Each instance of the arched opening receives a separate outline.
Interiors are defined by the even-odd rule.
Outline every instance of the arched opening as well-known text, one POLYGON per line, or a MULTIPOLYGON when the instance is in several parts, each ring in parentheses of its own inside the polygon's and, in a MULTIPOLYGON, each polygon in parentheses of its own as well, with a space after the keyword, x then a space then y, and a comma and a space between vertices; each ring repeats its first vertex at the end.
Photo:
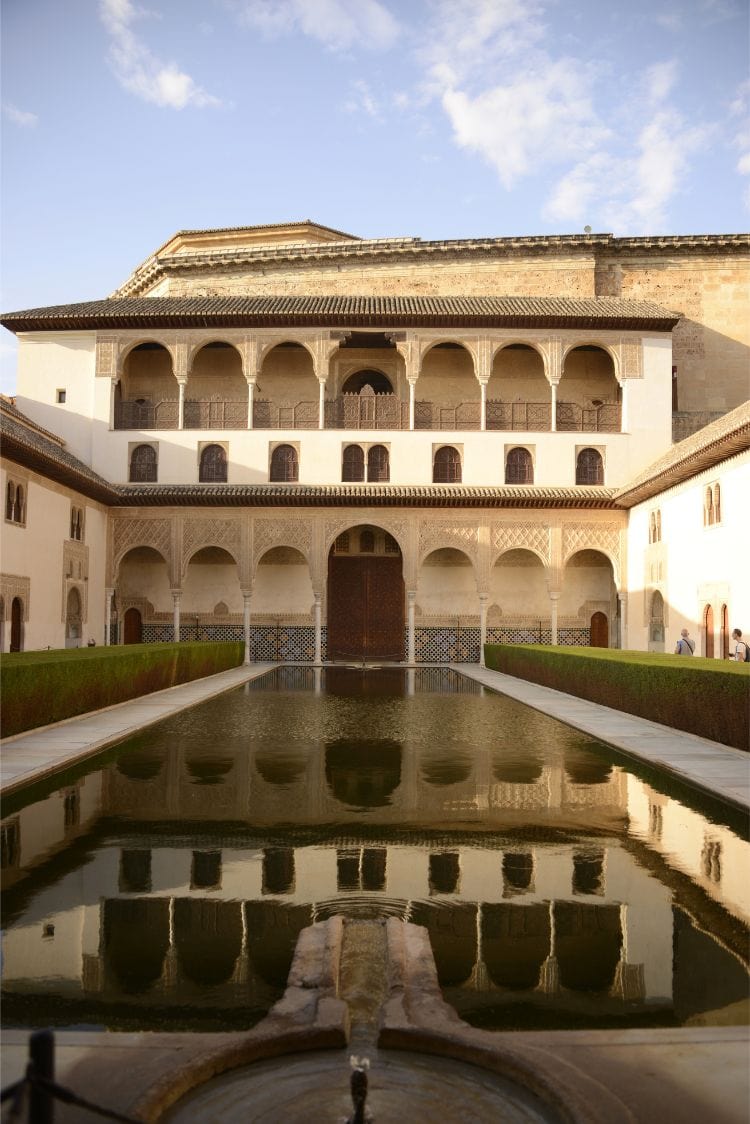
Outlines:
POLYGON ((174 904, 174 940, 181 970, 185 977, 195 983, 207 987, 215 987, 228 981, 233 974, 242 949, 242 902, 178 898, 174 904))
POLYGON ((497 986, 514 990, 526 990, 536 987, 539 983, 542 966, 551 949, 551 928, 548 904, 521 905, 513 903, 485 904, 482 911, 482 946, 483 958, 492 982, 497 986))
POLYGON ((650 604, 648 650, 653 651, 665 651, 665 622, 664 601, 661 593, 657 590, 652 595, 650 604))
POLYGON ((401 552, 392 536, 375 526, 366 525, 351 529, 346 538, 339 536, 328 554, 328 617, 327 646, 329 659, 370 658, 402 660, 404 652, 404 587, 401 552))
POLYGON ((10 652, 20 652, 23 648, 23 605, 20 598, 14 597, 11 603, 11 621, 10 652))
POLYGON ((565 357, 563 371, 558 387, 556 426, 561 431, 620 432, 620 389, 616 378, 613 359, 605 349, 595 345, 583 345, 570 350, 565 357))
POLYGON ((306 558, 298 549, 285 546, 277 546, 265 552, 259 560, 256 572, 251 603, 252 618, 286 614, 290 616, 309 615, 314 596, 309 568, 306 558))
POLYGON ((325 745, 325 775, 330 792, 334 799, 347 807, 361 810, 390 806, 393 801, 393 795, 401 783, 402 749, 400 743, 383 739, 372 741, 366 744, 354 743, 342 739, 325 745))
POLYGON ((218 623, 213 619, 243 612, 243 601, 236 561, 228 551, 220 547, 206 546, 197 551, 190 559, 184 576, 181 621, 181 638, 188 640, 216 640, 225 638, 226 622, 218 623))
POLYGON ((414 902, 409 919, 414 923, 426 927, 428 931, 439 982, 442 987, 459 986, 471 977, 477 959, 477 907, 472 904, 451 905, 440 903, 437 907, 426 903, 414 902))
POLYGON ((155 448, 150 445, 138 445, 131 452, 129 471, 129 482, 157 482, 157 454, 155 448))
POLYGON ((724 603, 721 607, 721 631, 720 636, 721 654, 721 658, 725 659, 729 657, 730 632, 729 625, 728 606, 724 603))
POLYGON ((125 611, 123 619, 123 642, 125 645, 142 643, 143 633, 143 624, 141 611, 134 607, 130 607, 125 611))
POLYGON ((533 484, 533 460, 531 454, 526 448, 517 447, 509 450, 506 458, 505 471, 505 484, 533 484))
POLYGON ((76 587, 72 587, 68 593, 66 604, 65 643, 66 648, 80 647, 82 631, 82 607, 80 593, 76 587))
POLYGON ((189 429, 246 429, 248 408, 248 391, 243 372, 241 356, 234 346, 224 341, 217 340, 207 343, 194 355, 186 386, 184 408, 184 428, 189 429))
POLYGON ((597 450, 590 447, 579 451, 576 460, 576 485, 604 485, 604 470, 602 454, 597 450))
POLYGON ((287 341, 274 346, 264 357, 253 400, 253 424, 255 428, 286 429, 309 429, 318 427, 319 417, 319 386, 310 352, 301 344, 295 341, 287 341))
POLYGON ((415 402, 415 428, 438 430, 479 430, 481 421, 481 391, 475 375, 472 356, 464 346, 455 342, 443 342, 432 347, 423 358, 417 386, 419 400, 415 402))
POLYGON ((106 899, 103 911, 103 937, 107 966, 113 972, 124 993, 137 994, 147 991, 161 976, 164 960, 169 944, 169 903, 167 899, 125 899, 106 899))
POLYGON ((708 658, 714 658, 714 615, 712 605, 706 605, 703 614, 703 625, 702 629, 703 639, 703 655, 708 658))
POLYGON ((297 451, 292 445, 282 444, 275 447, 272 452, 271 457, 269 478, 271 482, 299 482, 299 460, 297 451))
POLYGON ((375 395, 393 394, 393 387, 391 381, 383 372, 372 369, 365 369, 356 372, 347 377, 340 392, 344 395, 354 394, 359 395, 367 388, 375 395))
POLYGON ((490 605, 489 620, 495 627, 516 630, 512 636, 506 638, 526 642, 541 642, 546 639, 550 620, 550 607, 544 563, 532 550, 520 548, 504 552, 496 561, 490 573, 489 597, 490 605))
POLYGON ((173 602, 168 566, 163 556, 154 547, 140 546, 132 549, 123 556, 118 568, 116 602, 123 612, 123 642, 139 643, 144 639, 165 641, 174 639, 171 621, 173 613, 173 602), (130 615, 130 641, 124 640, 128 620, 127 613, 131 607, 138 613, 130 615), (151 622, 149 635, 145 635, 146 620, 151 622), (163 623, 155 624, 161 615, 163 623))
POLYGON ((557 901, 554 907, 556 946, 560 983, 562 987, 577 991, 608 991, 614 982, 616 969, 620 960, 622 941, 620 906, 557 901))
POLYGON ((609 624, 607 615, 601 611, 597 611, 592 614, 590 622, 590 647, 596 647, 605 648, 609 647, 609 624))
POLYGON ((497 353, 493 362, 492 373, 487 385, 487 430, 549 431, 551 427, 551 387, 545 375, 543 357, 531 346, 521 343, 513 343, 506 346, 497 353))
POLYGON ((462 477, 461 456, 457 449, 452 446, 443 446, 435 451, 433 466, 433 483, 461 483, 462 477))
POLYGON ((157 342, 149 341, 137 345, 126 356, 115 399, 115 429, 177 429, 179 417, 178 385, 173 373, 172 358, 167 348, 157 342))
POLYGON ((563 574, 562 590, 558 605, 558 632, 563 635, 566 628, 581 629, 579 641, 592 646, 592 619, 596 613, 601 614, 594 623, 600 643, 594 646, 609 646, 608 622, 614 619, 617 609, 617 599, 613 567, 608 557, 598 550, 584 549, 573 553, 566 561, 563 574))
POLYGON ((342 464, 342 482, 364 482, 364 451, 359 445, 347 445, 343 451, 342 464))
POLYGON ((200 455, 199 472, 199 482, 212 483, 227 483, 227 458, 225 449, 221 446, 216 444, 212 444, 203 448, 200 455))

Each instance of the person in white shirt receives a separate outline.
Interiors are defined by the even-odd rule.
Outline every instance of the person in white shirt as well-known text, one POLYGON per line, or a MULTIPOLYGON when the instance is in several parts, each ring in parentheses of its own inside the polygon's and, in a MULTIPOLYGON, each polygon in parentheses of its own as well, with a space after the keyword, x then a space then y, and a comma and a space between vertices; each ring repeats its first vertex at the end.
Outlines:
POLYGON ((732 632, 732 638, 734 642, 734 652, 730 654, 728 658, 737 662, 745 662, 748 646, 746 642, 742 640, 742 631, 736 628, 732 632))

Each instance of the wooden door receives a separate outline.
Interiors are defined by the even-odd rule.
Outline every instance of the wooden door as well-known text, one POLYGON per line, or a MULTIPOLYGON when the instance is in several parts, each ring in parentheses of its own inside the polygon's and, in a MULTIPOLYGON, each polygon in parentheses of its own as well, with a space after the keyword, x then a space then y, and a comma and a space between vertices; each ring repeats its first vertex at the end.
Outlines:
POLYGON ((11 607, 11 625, 10 648, 10 652, 17 652, 21 651, 22 641, 22 603, 20 598, 14 598, 11 607))
POLYGON ((601 612, 596 612, 591 616, 590 627, 590 646, 607 648, 609 646, 609 628, 607 615, 601 612))
POLYGON ((382 556, 345 556, 332 554, 329 559, 328 582, 328 630, 327 650, 329 659, 377 659, 402 660, 404 656, 404 587, 401 558, 382 556))
POLYGON ((124 644, 134 644, 142 642, 142 620, 140 611, 135 608, 129 608, 124 615, 124 633, 123 640, 124 644))
POLYGON ((704 614, 704 654, 706 658, 714 658, 714 619, 712 606, 708 605, 705 609, 704 614))

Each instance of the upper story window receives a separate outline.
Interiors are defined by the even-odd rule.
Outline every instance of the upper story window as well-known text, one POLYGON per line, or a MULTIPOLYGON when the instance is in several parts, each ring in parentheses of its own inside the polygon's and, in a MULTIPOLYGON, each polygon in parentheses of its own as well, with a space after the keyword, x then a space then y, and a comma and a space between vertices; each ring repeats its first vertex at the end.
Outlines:
POLYGON ((66 401, 66 390, 63 388, 58 388, 56 391, 56 400, 57 404, 64 404, 66 401))
POLYGON ((72 506, 70 520, 70 539, 78 541, 83 541, 84 533, 84 513, 82 508, 72 506))
POLYGON ((282 444, 273 449, 271 457, 270 470, 270 482, 297 482, 299 478, 299 462, 297 450, 292 445, 282 444))
POLYGON ((703 508, 704 518, 704 527, 721 523, 721 496, 719 482, 706 486, 704 494, 704 504, 703 508))
POLYGON ((661 516, 660 509, 656 509, 650 512, 649 523, 649 544, 661 542, 661 516))
POLYGON ((533 484, 533 462, 531 454, 526 448, 518 447, 510 450, 506 456, 505 479, 505 484, 533 484))
POLYGON ((576 485, 604 485, 604 472, 602 455, 598 450, 591 448, 586 448, 579 451, 576 462, 576 485))
POLYGON ((157 451, 152 445, 138 445, 132 449, 130 458, 129 477, 129 482, 157 482, 157 451))
POLYGON ((374 445, 368 450, 367 461, 367 478, 370 483, 389 481, 389 450, 383 445, 374 445))
POLYGON ((433 471, 433 483, 460 483, 462 479, 461 457, 457 449, 451 446, 443 446, 435 452, 433 471))
POLYGON ((6 501, 5 516, 6 520, 23 525, 26 521, 26 498, 24 485, 8 478, 6 490, 6 501))
POLYGON ((203 448, 200 455, 199 474, 199 482, 218 483, 227 483, 227 456, 226 451, 221 445, 211 444, 203 448))
POLYGON ((364 453, 362 449, 359 445, 347 445, 343 451, 342 466, 342 482, 364 482, 364 453))

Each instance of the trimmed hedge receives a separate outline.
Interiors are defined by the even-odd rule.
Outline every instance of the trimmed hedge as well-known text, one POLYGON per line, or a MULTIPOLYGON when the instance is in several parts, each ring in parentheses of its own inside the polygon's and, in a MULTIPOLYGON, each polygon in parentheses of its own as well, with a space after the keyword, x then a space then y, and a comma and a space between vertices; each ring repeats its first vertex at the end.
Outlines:
POLYGON ((24 652, 5 655, 2 661, 2 712, 0 718, 0 735, 6 737, 216 673, 241 664, 245 650, 241 642, 184 642, 149 645, 137 645, 24 652))
POLYGON ((496 670, 747 751, 750 747, 750 665, 730 661, 613 649, 504 644, 486 644, 485 649, 486 667, 496 670))

